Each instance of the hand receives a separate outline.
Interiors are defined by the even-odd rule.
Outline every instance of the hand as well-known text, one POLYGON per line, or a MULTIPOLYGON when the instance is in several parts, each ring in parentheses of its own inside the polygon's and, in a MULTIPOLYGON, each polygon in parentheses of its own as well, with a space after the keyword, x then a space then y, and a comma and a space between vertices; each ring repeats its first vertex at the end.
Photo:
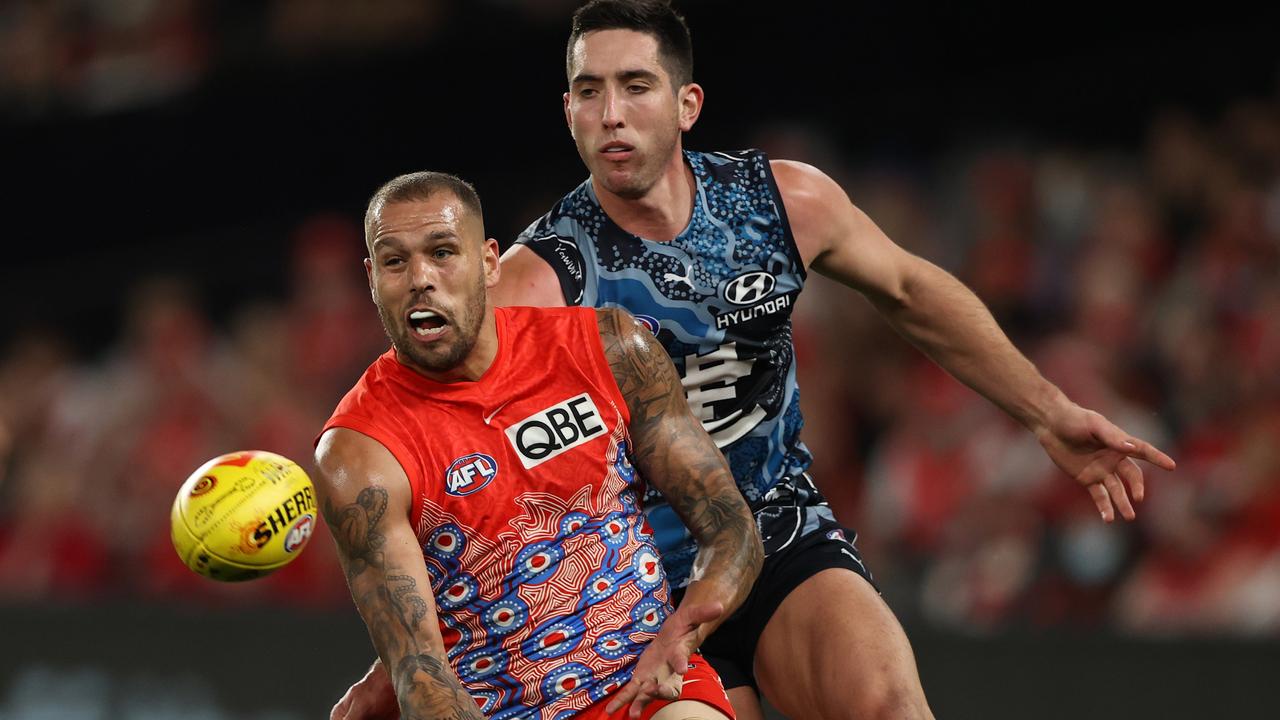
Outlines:
POLYGON ((611 714, 630 704, 629 718, 640 718, 642 708, 655 699, 673 700, 679 697, 689 657, 697 648, 700 641, 700 629, 703 624, 720 618, 725 609, 721 602, 708 602, 694 605, 684 603, 667 618, 658 633, 641 654, 630 681, 616 693, 606 707, 606 713, 611 714))
POLYGON ((1135 512, 1128 493, 1136 503, 1144 498, 1144 476, 1135 459, 1143 460, 1165 470, 1172 470, 1177 466, 1170 457, 1147 442, 1129 435, 1098 413, 1068 402, 1066 406, 1051 417, 1045 427, 1036 433, 1039 441, 1051 459, 1065 472, 1086 488, 1105 522, 1113 522, 1117 508, 1126 521, 1134 519, 1135 512))
POLYGON ((399 720, 400 716, 398 704, 394 689, 389 676, 381 660, 377 660, 361 680, 352 685, 331 711, 330 720, 399 720))

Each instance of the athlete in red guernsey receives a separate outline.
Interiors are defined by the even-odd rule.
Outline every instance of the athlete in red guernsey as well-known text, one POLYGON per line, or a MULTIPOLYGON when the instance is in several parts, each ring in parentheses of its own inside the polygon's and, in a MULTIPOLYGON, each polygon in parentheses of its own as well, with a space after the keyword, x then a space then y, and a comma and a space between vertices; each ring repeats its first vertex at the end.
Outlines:
POLYGON ((584 309, 491 308, 484 292, 497 278, 497 242, 484 239, 478 200, 468 185, 448 175, 419 173, 392 180, 375 195, 366 218, 371 289, 394 347, 376 360, 338 406, 317 443, 318 484, 357 606, 388 669, 402 717, 481 717, 514 718, 622 717, 629 704, 631 717, 733 717, 718 678, 692 651, 740 603, 757 571, 761 549, 755 526, 720 453, 688 412, 674 369, 648 331, 621 312, 584 309), (637 500, 640 480, 632 461, 709 539, 701 570, 680 611, 671 611, 663 568, 637 500))

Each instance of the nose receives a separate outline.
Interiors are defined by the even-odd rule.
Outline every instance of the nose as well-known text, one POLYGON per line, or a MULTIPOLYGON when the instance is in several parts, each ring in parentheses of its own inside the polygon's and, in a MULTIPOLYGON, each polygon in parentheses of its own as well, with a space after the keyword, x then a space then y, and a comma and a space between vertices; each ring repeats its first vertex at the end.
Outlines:
POLYGON ((409 277, 412 290, 416 293, 420 293, 435 290, 434 284, 436 277, 435 267, 427 258, 415 257, 411 262, 409 277))
POLYGON ((604 92, 604 98, 602 120, 604 127, 608 129, 616 129, 625 126, 622 109, 623 101, 619 92, 607 88, 604 92))

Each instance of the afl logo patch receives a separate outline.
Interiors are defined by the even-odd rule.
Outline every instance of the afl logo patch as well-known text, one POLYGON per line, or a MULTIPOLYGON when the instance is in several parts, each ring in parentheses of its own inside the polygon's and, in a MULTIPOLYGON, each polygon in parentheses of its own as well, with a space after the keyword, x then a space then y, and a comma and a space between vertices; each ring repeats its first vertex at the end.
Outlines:
POLYGON ((314 528, 314 515, 307 513, 295 523, 286 536, 284 548, 289 553, 295 552, 305 544, 311 535, 314 528))
POLYGON ((736 305, 748 305, 759 301, 767 297, 774 289, 776 282, 775 277, 769 273, 760 271, 743 274, 733 279, 724 286, 723 295, 725 300, 736 305))
POLYGON ((190 496, 195 497, 203 495, 212 490, 217 485, 217 479, 211 475, 206 475, 199 478, 190 491, 190 496))
POLYGON ((660 329, 660 324, 658 320, 651 316, 640 314, 634 314, 635 319, 642 323, 650 332, 656 336, 660 329))
POLYGON ((445 473, 445 491, 453 496, 463 497, 476 493, 488 485, 497 475, 498 465, 492 456, 481 453, 472 453, 454 460, 445 473))

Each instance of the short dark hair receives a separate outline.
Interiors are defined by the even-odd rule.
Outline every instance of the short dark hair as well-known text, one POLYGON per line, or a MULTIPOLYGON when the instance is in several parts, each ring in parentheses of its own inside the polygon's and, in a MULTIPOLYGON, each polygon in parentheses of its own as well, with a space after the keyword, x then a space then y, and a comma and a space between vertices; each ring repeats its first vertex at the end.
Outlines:
POLYGON ((420 200, 427 200, 437 192, 444 191, 452 193, 475 218, 480 221, 483 235, 483 212, 479 197, 472 185, 459 177, 442 172, 422 171, 398 176, 382 185, 371 198, 367 206, 364 222, 364 233, 367 247, 371 247, 372 226, 375 219, 386 205, 401 202, 420 200))
POLYGON ((664 0, 591 0, 574 13, 566 51, 566 72, 572 82, 573 47, 582 36, 592 31, 618 29, 633 30, 651 35, 657 40, 660 57, 668 73, 677 87, 693 82, 693 54, 690 33, 684 17, 677 12, 664 0))

